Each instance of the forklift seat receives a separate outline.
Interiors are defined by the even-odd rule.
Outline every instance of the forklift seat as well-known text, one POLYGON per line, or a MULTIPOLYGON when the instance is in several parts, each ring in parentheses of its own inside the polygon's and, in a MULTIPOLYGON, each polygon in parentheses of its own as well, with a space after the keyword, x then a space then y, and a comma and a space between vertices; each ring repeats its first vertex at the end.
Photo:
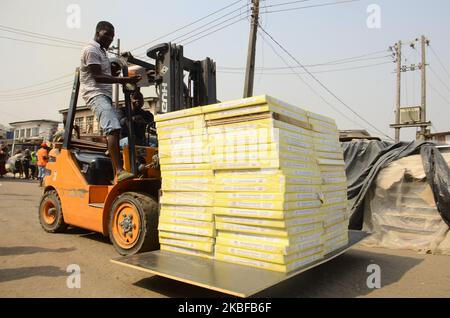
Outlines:
POLYGON ((103 153, 95 152, 89 152, 85 151, 73 150, 72 152, 76 160, 81 172, 89 185, 111 185, 113 181, 114 177, 112 162, 110 158, 103 153))

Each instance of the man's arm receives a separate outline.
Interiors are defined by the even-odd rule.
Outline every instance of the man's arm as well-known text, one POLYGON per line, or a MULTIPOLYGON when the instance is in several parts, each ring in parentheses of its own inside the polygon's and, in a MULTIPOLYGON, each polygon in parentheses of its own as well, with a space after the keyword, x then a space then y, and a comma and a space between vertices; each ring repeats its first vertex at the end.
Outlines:
POLYGON ((119 83, 117 84, 137 83, 141 78, 141 76, 123 77, 116 77, 102 73, 100 64, 89 64, 88 67, 90 73, 93 74, 93 78, 94 78, 96 82, 101 83, 108 84, 119 83))

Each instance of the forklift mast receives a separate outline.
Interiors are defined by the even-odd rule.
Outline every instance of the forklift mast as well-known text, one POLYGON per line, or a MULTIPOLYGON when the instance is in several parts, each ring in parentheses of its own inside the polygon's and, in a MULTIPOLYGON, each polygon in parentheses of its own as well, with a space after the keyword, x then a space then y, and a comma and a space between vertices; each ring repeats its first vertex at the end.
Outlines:
POLYGON ((183 46, 170 43, 162 43, 147 50, 147 56, 155 60, 155 83, 156 91, 159 97, 157 108, 157 113, 166 113, 193 107, 217 103, 216 90, 216 66, 214 61, 210 58, 200 61, 195 61, 184 57, 183 50, 183 46))

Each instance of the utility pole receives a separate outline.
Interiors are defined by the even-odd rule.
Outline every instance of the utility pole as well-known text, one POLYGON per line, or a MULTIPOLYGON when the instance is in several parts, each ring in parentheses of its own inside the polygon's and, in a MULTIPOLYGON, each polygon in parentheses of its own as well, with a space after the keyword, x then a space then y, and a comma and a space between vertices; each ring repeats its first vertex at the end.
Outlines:
MULTIPOLYGON (((115 84, 115 99, 114 97, 115 103, 115 107, 118 108, 119 108, 119 84, 115 84)), ((117 53, 117 57, 120 57, 120 40, 118 37, 117 41, 117 45, 116 47, 117 53)))
POLYGON ((259 22, 259 0, 252 0, 253 7, 252 8, 252 18, 250 31, 247 61, 245 77, 244 90, 244 98, 253 96, 254 70, 255 72, 255 61, 256 47, 257 33, 259 22))
MULTIPOLYGON (((396 107, 395 120, 395 124, 398 125, 400 124, 400 118, 401 96, 401 67, 402 61, 401 63, 402 54, 401 49, 402 51, 402 41, 399 41, 395 46, 395 50, 397 61, 397 90, 396 107)), ((397 144, 400 140, 400 127, 396 127, 395 130, 395 141, 397 144)))
MULTIPOLYGON (((426 45, 428 41, 424 35, 422 35, 421 40, 421 59, 422 57, 421 66, 421 118, 422 122, 426 122, 426 45)), ((420 140, 425 140, 427 135, 427 127, 422 125, 421 129, 421 133, 420 140)))
POLYGON ((390 47, 396 57, 397 69, 396 103, 395 123, 390 125, 390 127, 395 129, 395 141, 400 142, 400 128, 420 128, 420 132, 417 132, 416 137, 417 140, 426 140, 429 133, 428 127, 431 126, 431 122, 426 121, 426 54, 426 46, 429 45, 429 40, 423 35, 420 40, 421 44, 421 64, 402 65, 402 46, 408 44, 413 49, 415 49, 418 38, 412 41, 406 43, 401 41, 397 42, 394 47, 390 47), (404 72, 416 71, 421 70, 421 105, 409 105, 401 107, 401 77, 404 72))

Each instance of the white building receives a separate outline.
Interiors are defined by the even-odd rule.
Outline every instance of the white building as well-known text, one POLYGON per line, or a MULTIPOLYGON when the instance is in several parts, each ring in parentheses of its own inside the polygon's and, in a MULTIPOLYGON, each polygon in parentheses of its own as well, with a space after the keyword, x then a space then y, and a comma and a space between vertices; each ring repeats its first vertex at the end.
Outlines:
POLYGON ((52 137, 56 131, 59 123, 58 121, 41 119, 42 120, 33 120, 16 122, 10 123, 14 130, 14 150, 23 149, 36 149, 43 142, 51 141, 52 137))
POLYGON ((7 139, 7 132, 8 132, 12 129, 0 124, 0 140, 4 140, 7 139))
POLYGON ((439 144, 450 144, 450 131, 446 132, 442 132, 431 134, 430 135, 431 140, 436 142, 439 144))

